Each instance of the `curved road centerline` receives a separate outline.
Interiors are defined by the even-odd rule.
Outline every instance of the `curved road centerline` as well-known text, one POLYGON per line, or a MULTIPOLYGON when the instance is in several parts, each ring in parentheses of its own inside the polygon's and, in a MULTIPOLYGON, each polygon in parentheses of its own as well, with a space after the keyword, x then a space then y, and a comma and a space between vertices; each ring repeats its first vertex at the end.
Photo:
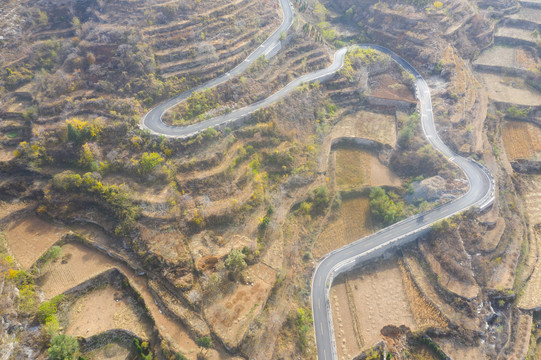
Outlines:
MULTIPOLYGON (((349 270, 374 254, 380 254, 388 248, 416 239, 416 235, 436 222, 475 206, 484 209, 494 201, 494 182, 488 170, 478 163, 455 154, 440 138, 435 127, 429 88, 422 76, 406 61, 388 49, 378 45, 358 45, 358 47, 377 50, 388 55, 406 71, 415 78, 416 95, 420 103, 421 122, 424 134, 431 145, 462 169, 469 181, 469 188, 466 194, 455 200, 437 207, 428 212, 411 217, 327 254, 318 264, 313 274, 311 297, 318 357, 321 360, 337 359, 329 296, 329 292, 334 278, 339 274, 349 270)), ((268 106, 284 97, 304 82, 324 81, 335 74, 343 65, 347 48, 340 49, 335 54, 333 63, 329 67, 301 77, 291 82, 270 97, 227 114, 184 127, 173 127, 163 123, 162 116, 169 109, 184 101, 194 92, 214 87, 243 72, 260 56, 271 56, 281 45, 279 38, 281 33, 287 31, 292 24, 293 10, 290 0, 279 0, 285 17, 281 26, 259 47, 244 61, 228 73, 183 93, 155 107, 142 118, 141 127, 154 134, 180 138, 190 137, 210 127, 214 127, 241 119, 259 109, 268 106)))

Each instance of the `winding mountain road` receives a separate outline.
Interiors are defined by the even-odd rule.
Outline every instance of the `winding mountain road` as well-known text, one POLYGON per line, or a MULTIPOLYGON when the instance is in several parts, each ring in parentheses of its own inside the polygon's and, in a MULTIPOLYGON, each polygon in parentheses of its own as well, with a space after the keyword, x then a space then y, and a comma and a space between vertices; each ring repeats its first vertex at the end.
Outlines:
MULTIPOLYGON (((313 275, 311 297, 318 357, 321 360, 337 359, 329 297, 330 287, 335 276, 356 266, 366 259, 380 254, 392 247, 414 240, 418 234, 436 222, 473 207, 484 209, 494 201, 494 182, 488 170, 478 163, 455 154, 439 137, 435 127, 429 88, 422 76, 406 61, 388 49, 377 45, 358 45, 358 47, 377 50, 388 55, 415 78, 416 95, 420 103, 420 112, 423 131, 430 144, 462 169, 469 182, 469 188, 466 194, 455 200, 437 207, 428 212, 411 217, 343 247, 328 254, 319 262, 313 275)), ((188 98, 193 92, 214 87, 245 71, 260 55, 271 56, 280 45, 280 34, 291 26, 293 17, 293 9, 289 0, 279 0, 285 16, 280 27, 256 50, 243 62, 229 72, 204 84, 183 93, 153 108, 142 120, 141 127, 147 129, 152 133, 170 137, 183 138, 192 136, 210 127, 214 127, 238 120, 261 108, 268 106, 283 98, 301 84, 317 80, 321 82, 334 75, 343 65, 347 48, 340 49, 335 54, 333 63, 329 67, 301 77, 293 81, 271 96, 258 102, 225 115, 203 121, 199 123, 183 127, 174 127, 164 124, 161 119, 163 114, 169 109, 188 98)))
MULTIPOLYGON (((143 118, 141 122, 141 127, 148 130, 153 134, 169 137, 184 138, 192 136, 204 130, 209 127, 213 127, 228 122, 230 118, 219 117, 182 127, 169 126, 162 121, 163 114, 173 107, 184 101, 195 92, 215 87, 226 82, 231 78, 242 73, 246 70, 261 56, 271 57, 281 46, 281 34, 287 32, 293 23, 293 7, 289 0, 279 0, 283 14, 283 20, 279 28, 276 30, 254 51, 241 63, 231 70, 220 76, 196 87, 186 91, 160 104, 149 111, 143 118)), ((240 112, 236 111, 237 116, 243 117, 251 113, 246 111, 240 112)))

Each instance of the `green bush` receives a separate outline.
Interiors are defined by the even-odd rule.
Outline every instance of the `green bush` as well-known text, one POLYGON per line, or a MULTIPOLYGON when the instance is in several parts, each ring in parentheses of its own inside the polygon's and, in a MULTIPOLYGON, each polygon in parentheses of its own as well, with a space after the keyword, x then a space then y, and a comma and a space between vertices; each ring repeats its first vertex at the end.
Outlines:
POLYGON ((375 187, 370 193, 370 211, 375 217, 377 221, 379 221, 385 225, 390 225, 405 218, 406 214, 404 203, 400 202, 396 202, 391 198, 396 198, 396 195, 392 193, 387 194, 385 190, 380 187, 375 187))
POLYGON ((54 360, 70 360, 75 359, 77 354, 79 351, 79 345, 76 339, 72 337, 65 335, 58 335, 54 337, 48 350, 49 355, 49 359, 54 360))
POLYGON ((145 152, 142 156, 141 160, 139 164, 139 172, 143 175, 147 175, 151 173, 156 167, 160 165, 165 161, 163 157, 161 157, 158 153, 154 152, 149 153, 145 152))
POLYGON ((57 312, 59 304, 65 299, 65 295, 59 295, 54 297, 49 301, 43 302, 39 307, 37 313, 37 318, 40 323, 45 324, 50 318, 55 316, 57 312))

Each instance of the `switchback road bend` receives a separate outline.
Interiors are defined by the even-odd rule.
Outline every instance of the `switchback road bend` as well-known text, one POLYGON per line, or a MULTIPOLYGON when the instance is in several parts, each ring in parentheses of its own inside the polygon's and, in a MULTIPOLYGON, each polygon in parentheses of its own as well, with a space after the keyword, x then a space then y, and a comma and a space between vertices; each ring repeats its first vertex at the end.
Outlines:
MULTIPOLYGON (((466 194, 456 200, 437 207, 428 212, 411 217, 343 247, 328 254, 319 262, 313 275, 311 297, 318 357, 321 360, 337 359, 329 297, 330 287, 335 276, 350 269, 353 265, 357 265, 371 254, 382 253, 386 249, 414 239, 416 234, 438 221, 473 207, 487 208, 494 201, 494 182, 488 170, 478 163, 455 154, 439 137, 435 127, 429 88, 422 76, 406 61, 385 47, 374 45, 361 44, 356 47, 376 50, 388 55, 415 79, 416 90, 423 131, 429 143, 451 161, 461 168, 469 181, 469 188, 466 194)), ((314 81, 322 82, 333 76, 343 66, 347 48, 336 51, 333 63, 327 68, 300 77, 269 97, 256 103, 234 111, 228 114, 183 127, 168 126, 162 122, 162 116, 169 109, 184 101, 194 92, 214 87, 243 72, 260 56, 271 56, 281 48, 280 35, 289 29, 293 20, 293 9, 289 0, 279 0, 285 17, 281 26, 260 46, 240 64, 232 70, 219 77, 168 100, 152 109, 142 120, 141 127, 154 134, 180 138, 190 137, 210 127, 214 127, 238 120, 261 108, 268 106, 283 98, 303 83, 314 81)))

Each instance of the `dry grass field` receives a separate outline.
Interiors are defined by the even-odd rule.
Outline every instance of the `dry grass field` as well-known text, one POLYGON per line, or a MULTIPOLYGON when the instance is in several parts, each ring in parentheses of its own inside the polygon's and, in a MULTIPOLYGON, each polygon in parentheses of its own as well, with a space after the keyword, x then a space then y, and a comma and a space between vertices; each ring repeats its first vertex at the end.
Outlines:
POLYGON ((478 285, 471 276, 468 280, 462 281, 458 280, 454 275, 450 273, 442 266, 438 260, 428 249, 424 243, 420 243, 420 248, 432 271, 438 276, 440 284, 453 293, 468 299, 474 299, 479 293, 480 289, 478 285))
POLYGON ((335 125, 332 131, 331 138, 350 137, 364 138, 392 146, 396 146, 396 122, 394 116, 385 114, 367 111, 359 111, 348 115, 347 115, 335 125))
POLYGON ((389 168, 382 164, 374 153, 366 150, 362 150, 354 148, 339 148, 334 151, 335 160, 335 181, 336 189, 340 191, 354 190, 369 186, 400 186, 401 181, 389 168))
POLYGON ((371 217, 369 207, 369 198, 359 198, 344 200, 338 213, 330 220, 321 234, 314 242, 313 254, 316 259, 333 250, 359 239, 371 233, 374 229, 371 221, 371 217))
POLYGON ((541 129, 537 126, 531 123, 515 121, 506 121, 503 130, 503 139, 507 156, 509 160, 522 159, 538 159, 541 155, 541 129))
POLYGON ((347 190, 358 189, 364 186, 369 186, 371 178, 371 168, 370 153, 366 151, 362 151, 354 148, 343 148, 335 150, 336 162, 336 168, 335 172, 336 180, 336 185, 338 190, 347 190))

